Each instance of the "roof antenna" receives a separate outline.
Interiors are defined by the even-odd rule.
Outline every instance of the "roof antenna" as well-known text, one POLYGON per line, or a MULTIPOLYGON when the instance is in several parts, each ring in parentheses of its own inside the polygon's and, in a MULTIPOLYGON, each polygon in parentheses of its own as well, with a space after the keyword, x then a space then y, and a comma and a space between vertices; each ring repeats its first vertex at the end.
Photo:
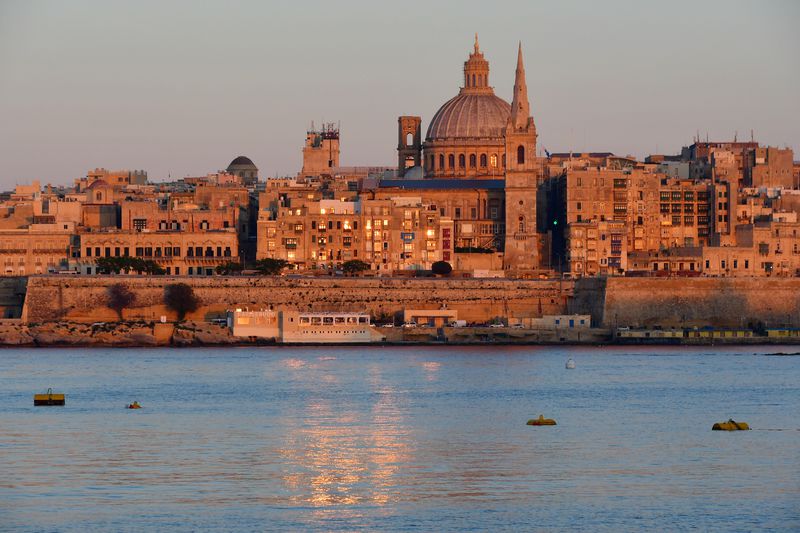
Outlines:
POLYGON ((754 133, 752 128, 751 131, 751 142, 754 142, 754 133))
POLYGON ((738 142, 738 131, 735 131, 734 139, 734 143, 738 142))

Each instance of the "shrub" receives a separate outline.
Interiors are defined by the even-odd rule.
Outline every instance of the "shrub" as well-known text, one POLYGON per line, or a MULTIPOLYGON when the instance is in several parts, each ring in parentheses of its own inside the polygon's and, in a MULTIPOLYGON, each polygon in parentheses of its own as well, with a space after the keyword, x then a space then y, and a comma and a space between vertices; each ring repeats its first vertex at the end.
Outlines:
POLYGON ((434 274, 446 276, 452 272, 452 267, 449 262, 443 261, 437 261, 432 264, 431 269, 434 274))
POLYGON ((254 268, 262 275, 279 275, 283 269, 287 267, 288 263, 286 260, 270 258, 266 258, 255 261, 254 268))
POLYGON ((365 271, 370 269, 370 265, 364 261, 358 260, 350 260, 343 263, 341 268, 344 273, 349 274, 355 274, 360 272, 365 271))
POLYGON ((243 267, 240 263, 232 262, 228 262, 217 266, 215 270, 217 274, 224 275, 228 275, 240 273, 243 269, 243 267))

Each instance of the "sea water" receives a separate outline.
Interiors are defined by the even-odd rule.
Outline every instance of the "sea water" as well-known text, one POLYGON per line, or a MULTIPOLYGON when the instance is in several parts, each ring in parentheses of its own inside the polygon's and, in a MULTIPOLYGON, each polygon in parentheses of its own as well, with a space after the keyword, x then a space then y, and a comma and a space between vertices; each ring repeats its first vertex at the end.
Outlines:
POLYGON ((332 530, 494 531, 567 530, 617 531, 644 530, 791 530, 800 528, 800 357, 766 355, 775 352, 798 352, 797 347, 361 347, 150 349, 0 349, 0 530, 56 531, 217 530, 221 531, 332 530), (68 396, 65 407, 33 407, 33 395, 51 388, 68 396), (747 422, 754 430, 747 432, 711 432, 712 423, 730 418, 747 422), (557 420, 557 426, 531 427, 525 421, 540 414, 557 420), (138 411, 124 409, 134 399, 144 407, 138 411), (575 370, 564 368, 569 357, 575 359, 575 370))

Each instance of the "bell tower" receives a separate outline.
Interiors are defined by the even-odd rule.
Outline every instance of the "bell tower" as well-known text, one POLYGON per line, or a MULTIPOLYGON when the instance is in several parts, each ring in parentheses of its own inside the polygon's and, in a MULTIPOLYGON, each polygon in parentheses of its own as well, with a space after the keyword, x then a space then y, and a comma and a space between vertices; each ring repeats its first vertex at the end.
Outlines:
POLYGON ((528 99, 521 44, 520 42, 518 54, 511 111, 505 131, 506 174, 505 179, 506 211, 506 226, 504 256, 504 268, 510 270, 534 270, 539 267, 538 246, 538 238, 536 224, 536 199, 540 166, 536 157, 537 134, 528 99))
POLYGON ((406 170, 414 166, 421 166, 422 141, 421 134, 421 118, 418 116, 399 116, 398 121, 398 175, 402 177, 405 175, 406 170))

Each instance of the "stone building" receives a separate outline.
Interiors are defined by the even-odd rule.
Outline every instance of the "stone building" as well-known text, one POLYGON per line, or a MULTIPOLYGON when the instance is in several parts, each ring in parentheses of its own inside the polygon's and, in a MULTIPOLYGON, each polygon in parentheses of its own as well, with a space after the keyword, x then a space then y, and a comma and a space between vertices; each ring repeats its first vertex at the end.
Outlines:
POLYGON ((185 231, 158 230, 154 231, 130 231, 124 230, 100 231, 80 234, 79 256, 76 260, 80 272, 84 274, 97 274, 96 259, 102 257, 135 257, 154 261, 164 268, 170 275, 213 275, 216 266, 231 262, 239 262, 238 246, 239 242, 234 229, 229 230, 185 231))
POLYGON ((36 274, 44 274, 65 268, 69 260, 71 247, 74 243, 72 228, 64 230, 61 225, 51 224, 32 224, 23 229, 14 229, 0 230, 0 273, 4 276, 26 276, 36 274))
POLYGON ((311 129, 307 131, 305 143, 303 150, 303 164, 300 176, 331 175, 335 168, 339 167, 339 158, 340 154, 339 143, 339 128, 331 123, 324 124, 320 130, 316 130, 312 124, 311 129))
POLYGON ((537 227, 537 187, 543 176, 543 161, 536 156, 537 131, 531 115, 521 45, 518 51, 512 104, 495 95, 489 83, 489 65, 475 40, 474 49, 464 65, 464 84, 457 96, 444 103, 431 120, 423 143, 420 116, 398 117, 398 167, 395 173, 374 172, 369 175, 339 167, 339 130, 331 125, 307 132, 302 170, 296 180, 269 180, 260 198, 257 257, 281 257, 301 268, 337 267, 347 258, 358 258, 370 263, 374 270, 388 271, 426 269, 438 259, 457 265, 495 265, 494 257, 502 257, 500 267, 512 275, 529 275, 541 267, 542 244, 537 227), (360 232, 350 236, 338 233, 339 213, 318 220, 324 199, 353 203, 350 223, 359 219, 360 232), (324 251, 310 226, 315 223, 318 234, 320 221, 325 223, 324 251), (369 219, 369 210, 385 212, 380 218, 369 219), (292 248, 280 248, 287 241, 292 248), (349 247, 337 246, 346 241, 349 247))
POLYGON ((793 213, 782 220, 771 220, 735 226, 735 245, 727 246, 710 246, 702 248, 703 262, 702 267, 704 274, 709 275, 732 277, 747 276, 800 276, 800 225, 797 221, 797 213, 793 213))

